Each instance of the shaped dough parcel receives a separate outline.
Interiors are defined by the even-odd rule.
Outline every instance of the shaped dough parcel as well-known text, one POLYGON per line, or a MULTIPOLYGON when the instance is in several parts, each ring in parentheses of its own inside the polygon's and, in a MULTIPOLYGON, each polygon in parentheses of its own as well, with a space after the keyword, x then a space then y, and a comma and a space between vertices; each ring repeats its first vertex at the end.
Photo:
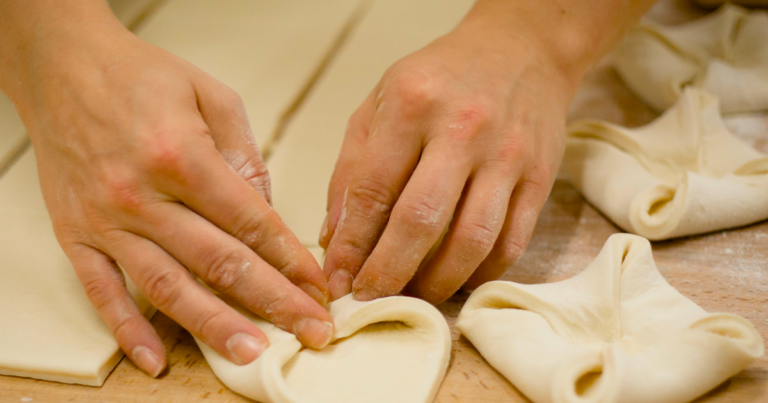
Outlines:
POLYGON ((614 52, 614 66, 627 85, 644 101, 659 111, 665 110, 675 103, 686 85, 704 88, 719 99, 723 113, 768 111, 768 26, 768 14, 764 11, 750 11, 738 6, 726 4, 713 14, 687 24, 669 27, 646 21, 630 31, 614 52))
POLYGON ((478 288, 468 299, 456 322, 458 328, 480 352, 487 361, 535 403, 681 403, 693 400, 740 371, 765 352, 762 339, 752 325, 741 317, 723 313, 708 313, 678 292, 665 281, 655 266, 649 242, 641 237, 627 234, 617 234, 610 237, 597 257, 584 271, 567 280, 548 284, 527 285, 503 281, 490 282, 478 288))
POLYGON ((631 129, 600 121, 577 121, 568 127, 566 151, 561 172, 589 201, 621 228, 653 240, 658 240, 708 232, 751 224, 768 218, 768 157, 758 152, 728 132, 719 113, 717 100, 700 89, 688 88, 677 104, 647 126, 631 129))
POLYGON ((330 312, 335 322, 336 329, 333 343, 321 350, 303 349, 295 336, 243 311, 269 338, 270 345, 261 356, 251 363, 243 366, 232 364, 201 342, 197 342, 209 364, 218 378, 233 391, 255 400, 267 403, 391 403, 423 403, 432 402, 447 369, 451 348, 450 331, 441 313, 428 303, 414 298, 395 296, 367 302, 358 302, 349 295, 331 303, 330 312))

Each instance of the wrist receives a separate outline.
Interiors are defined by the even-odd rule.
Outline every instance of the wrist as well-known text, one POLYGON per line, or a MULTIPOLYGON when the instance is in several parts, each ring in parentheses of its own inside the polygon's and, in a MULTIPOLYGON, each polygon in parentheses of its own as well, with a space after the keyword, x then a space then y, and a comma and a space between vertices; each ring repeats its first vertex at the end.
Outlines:
POLYGON ((89 47, 98 47, 98 43, 106 43, 121 35, 130 34, 114 16, 104 0, 60 0, 53 2, 38 0, 29 0, 18 2, 8 2, 0 7, 0 78, 0 90, 6 93, 17 106, 25 100, 36 84, 50 77, 51 72, 67 70, 76 67, 72 60, 82 56, 82 49, 89 47))
POLYGON ((655 0, 636 0, 626 1, 604 0, 479 0, 456 29, 458 31, 470 31, 482 37, 483 42, 508 48, 501 51, 535 53, 548 60, 564 79, 575 87, 589 68, 601 58, 620 39, 623 34, 655 0))

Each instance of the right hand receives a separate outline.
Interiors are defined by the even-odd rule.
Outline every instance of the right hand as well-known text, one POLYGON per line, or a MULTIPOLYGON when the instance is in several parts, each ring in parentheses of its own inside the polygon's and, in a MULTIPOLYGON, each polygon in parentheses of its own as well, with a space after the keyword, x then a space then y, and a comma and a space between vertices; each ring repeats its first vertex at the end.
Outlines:
POLYGON ((114 334, 122 349, 139 367, 156 377, 167 363, 162 342, 127 292, 121 267, 153 305, 236 365, 252 362, 268 345, 268 338, 255 325, 199 283, 195 275, 213 289, 286 331, 295 333, 304 345, 318 349, 329 343, 333 330, 332 318, 322 306, 329 298, 326 281, 316 261, 270 206, 270 190, 268 172, 255 144, 241 100, 234 91, 178 57, 145 43, 117 24, 98 21, 91 27, 74 23, 32 43, 25 51, 18 77, 5 87, 23 118, 36 151, 41 185, 58 240, 71 261, 88 296, 114 334))

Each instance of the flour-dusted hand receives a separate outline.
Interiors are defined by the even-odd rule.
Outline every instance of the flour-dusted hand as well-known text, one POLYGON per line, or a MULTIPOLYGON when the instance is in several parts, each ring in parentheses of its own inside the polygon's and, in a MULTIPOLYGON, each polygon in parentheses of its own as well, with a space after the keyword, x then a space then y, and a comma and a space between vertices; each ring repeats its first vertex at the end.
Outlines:
POLYGON ((305 345, 321 348, 332 338, 332 320, 322 306, 328 299, 327 283, 317 263, 270 206, 269 177, 250 130, 244 108, 236 93, 185 61, 141 41, 118 24, 104 1, 64 1, 55 3, 32 1, 0 6, 0 34, 5 45, 0 47, 0 84, 16 104, 35 147, 42 189, 60 243, 72 262, 89 297, 115 335, 120 346, 138 366, 155 376, 165 367, 165 354, 161 340, 142 316, 126 290, 121 267, 145 295, 159 309, 227 359, 242 365, 255 359, 269 342, 258 328, 198 282, 202 282, 287 331, 294 332, 305 345))
POLYGON ((621 35, 622 27, 628 25, 651 3, 647 0, 623 3, 607 0, 604 8, 579 0, 547 2, 480 0, 455 30, 394 64, 351 118, 329 191, 329 213, 319 241, 328 248, 324 267, 333 299, 353 291, 360 301, 403 292, 440 304, 465 284, 470 288, 499 277, 518 260, 528 245, 539 213, 553 184, 563 154, 566 111, 584 71, 621 35))

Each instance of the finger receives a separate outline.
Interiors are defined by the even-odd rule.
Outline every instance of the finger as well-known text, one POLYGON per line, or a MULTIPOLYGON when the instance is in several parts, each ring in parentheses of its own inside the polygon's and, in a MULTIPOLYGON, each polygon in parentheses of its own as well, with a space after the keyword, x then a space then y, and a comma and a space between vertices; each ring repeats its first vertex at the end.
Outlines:
POLYGON ((354 281, 353 287, 356 300, 367 300, 399 293, 413 276, 428 252, 433 247, 448 224, 464 188, 471 169, 471 161, 460 147, 444 147, 433 141, 425 148, 423 157, 393 210, 391 218, 375 249, 365 263, 354 281))
POLYGON ((216 147, 226 162, 236 173, 247 181, 271 205, 272 201, 271 192, 271 182, 267 167, 264 161, 254 138, 242 100, 237 93, 205 73, 200 71, 194 82, 198 103, 198 107, 203 119, 209 128, 216 147))
POLYGON ((392 208, 418 162, 421 149, 421 138, 418 134, 420 130, 408 120, 396 115, 398 109, 385 107, 377 113, 371 126, 371 131, 359 164, 353 167, 354 173, 346 191, 346 198, 342 203, 338 224, 328 247, 324 267, 325 275, 329 278, 328 285, 332 298, 337 299, 351 292, 352 281, 373 249, 387 222, 392 208))
MULTIPOLYGON (((245 308, 268 320, 281 329, 294 333, 303 344, 315 348, 321 348, 329 343, 333 333, 333 323, 329 313, 309 295, 319 293, 307 277, 301 278, 292 272, 293 280, 299 282, 298 287, 235 238, 225 233, 211 223, 177 203, 159 203, 146 214, 148 225, 137 230, 142 235, 147 234, 167 251, 179 262, 198 276, 215 290, 232 298, 245 308)), ((316 273, 322 276, 318 268, 316 273)))
POLYGON ((542 181, 523 180, 516 186, 511 198, 506 218, 499 237, 491 252, 472 275, 465 284, 464 288, 471 290, 476 288, 486 282, 495 280, 501 277, 510 267, 514 265, 523 254, 531 238, 539 214, 546 200, 551 187, 550 180, 546 178, 546 182, 542 181))
POLYGON ((230 169, 216 149, 202 141, 176 147, 166 147, 166 152, 158 152, 152 157, 156 169, 174 172, 174 182, 157 183, 159 187, 216 226, 239 240, 271 265, 297 284, 309 283, 317 291, 312 294, 321 305, 328 300, 327 282, 311 253, 301 244, 263 197, 230 169), (168 155, 168 149, 178 150, 179 155, 168 155))
POLYGON ((440 303, 455 293, 487 256, 494 246, 502 227, 515 181, 509 172, 485 170, 478 171, 471 180, 464 198, 457 209, 449 230, 434 255, 421 268, 408 286, 408 293, 421 298, 435 305, 440 303))
POLYGON ((67 253, 84 288, 89 299, 112 332, 121 348, 136 366, 148 373, 151 377, 156 377, 162 372, 166 365, 166 355, 162 342, 149 322, 142 315, 126 288, 125 280, 122 273, 115 263, 110 258, 99 251, 87 245, 78 244, 67 248, 67 253))
POLYGON ((256 359, 269 345, 268 339, 254 324, 200 285, 185 269, 162 249, 151 241, 123 231, 117 231, 110 234, 108 242, 112 248, 105 248, 126 271, 137 286, 153 305, 210 347, 235 364, 244 365, 256 359))
POLYGON ((331 239, 334 235, 341 212, 345 193, 364 150, 376 107, 376 91, 373 91, 359 108, 351 117, 348 123, 344 141, 332 175, 329 187, 327 205, 327 214, 320 231, 319 244, 322 248, 327 249, 331 239))

